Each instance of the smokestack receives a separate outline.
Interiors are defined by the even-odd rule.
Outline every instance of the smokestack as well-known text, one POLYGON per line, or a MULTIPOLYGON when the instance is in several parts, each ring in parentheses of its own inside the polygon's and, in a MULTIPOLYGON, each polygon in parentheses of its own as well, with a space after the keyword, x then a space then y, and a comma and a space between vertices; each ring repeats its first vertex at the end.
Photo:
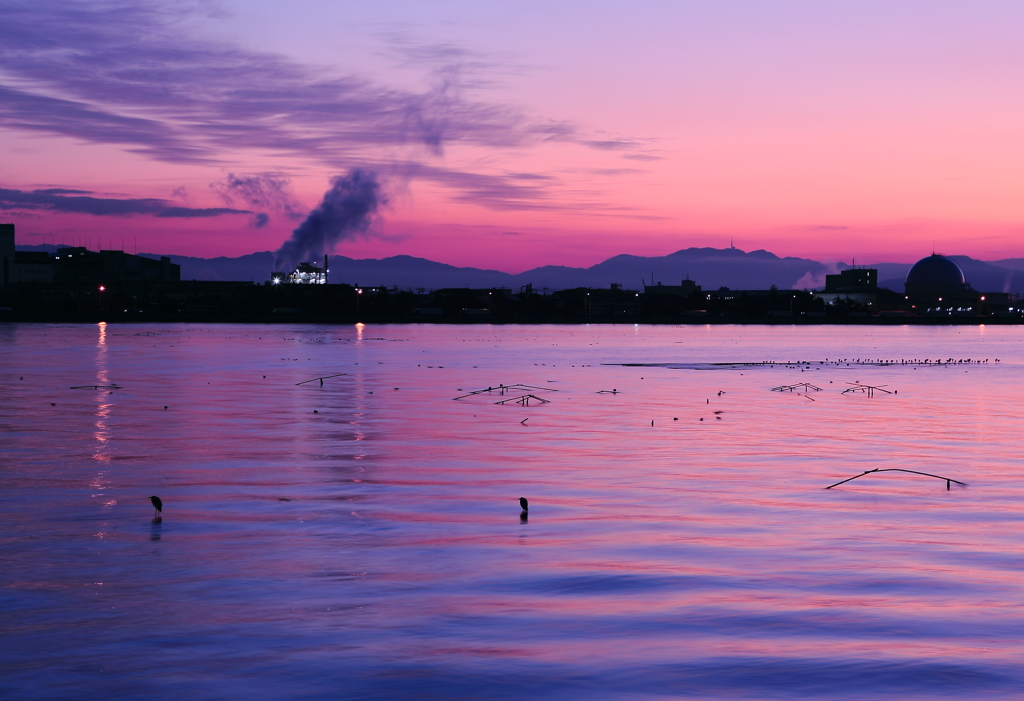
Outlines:
POLYGON ((325 255, 343 240, 354 238, 368 228, 380 206, 388 201, 380 192, 380 185, 374 172, 353 168, 347 175, 337 176, 331 180, 331 188, 325 193, 321 202, 293 232, 291 236, 275 253, 275 270, 291 269, 300 261, 314 261, 321 255, 325 255))
POLYGON ((329 271, 328 264, 328 256, 325 252, 324 259, 324 278, 325 284, 329 282, 328 275, 329 271))

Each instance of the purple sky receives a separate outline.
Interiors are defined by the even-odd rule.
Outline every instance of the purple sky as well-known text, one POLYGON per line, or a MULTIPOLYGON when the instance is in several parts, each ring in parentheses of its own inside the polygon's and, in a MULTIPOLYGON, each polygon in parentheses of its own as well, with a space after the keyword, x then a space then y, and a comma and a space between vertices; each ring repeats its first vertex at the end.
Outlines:
POLYGON ((661 254, 692 245, 736 246, 832 260, 913 260, 933 250, 991 259, 1024 255, 1021 235, 1024 140, 1021 136, 1024 7, 1018 3, 914 2, 516 2, 84 2, 0 0, 0 219, 17 223, 19 243, 71 242, 196 255, 235 255, 280 247, 338 178, 357 168, 379 182, 382 206, 365 223, 338 236, 336 251, 357 258, 409 253, 447 262, 516 271, 542 264, 591 264, 616 253, 661 254))

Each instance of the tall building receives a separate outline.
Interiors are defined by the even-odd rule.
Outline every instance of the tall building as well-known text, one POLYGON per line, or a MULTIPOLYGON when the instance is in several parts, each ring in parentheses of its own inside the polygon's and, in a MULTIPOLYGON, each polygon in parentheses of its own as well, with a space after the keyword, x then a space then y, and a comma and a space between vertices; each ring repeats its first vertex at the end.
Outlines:
POLYGON ((6 286, 12 284, 12 276, 14 267, 15 251, 15 224, 0 224, 0 286, 6 286))

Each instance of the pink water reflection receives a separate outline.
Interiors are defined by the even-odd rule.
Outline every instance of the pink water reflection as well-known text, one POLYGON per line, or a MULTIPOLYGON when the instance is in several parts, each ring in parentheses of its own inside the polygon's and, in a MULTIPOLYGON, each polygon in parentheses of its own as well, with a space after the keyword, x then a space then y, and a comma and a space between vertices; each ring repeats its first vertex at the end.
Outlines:
POLYGON ((1016 391, 1024 377, 1024 332, 1011 328, 508 327, 382 326, 377 327, 125 326, 89 326, 1 326, 0 371, 10 398, 2 404, 4 557, 2 689, 54 699, 73 684, 95 696, 132 698, 132 679, 152 679, 153 697, 247 695, 259 698, 419 698, 427 687, 438 697, 503 698, 781 697, 852 698, 1019 697, 1024 679, 1019 671, 1022 586, 1021 422, 1016 391), (838 358, 992 358, 989 364, 964 366, 832 366, 707 369, 700 363, 838 358), (519 382, 546 389, 550 404, 496 405, 497 394, 451 400, 471 389, 519 382), (876 466, 923 469, 970 483, 950 492, 937 480, 898 473, 875 474, 826 492, 822 487, 876 466), (891 386, 899 395, 842 395, 853 380, 891 386), (824 389, 812 401, 771 387, 806 380, 824 389), (165 520, 156 531, 147 497, 155 492, 165 501, 165 520), (66 388, 86 383, 123 385, 112 394, 66 388), (519 523, 518 496, 530 498, 529 522, 519 523), (624 366, 615 363, 678 363, 691 369, 624 366))

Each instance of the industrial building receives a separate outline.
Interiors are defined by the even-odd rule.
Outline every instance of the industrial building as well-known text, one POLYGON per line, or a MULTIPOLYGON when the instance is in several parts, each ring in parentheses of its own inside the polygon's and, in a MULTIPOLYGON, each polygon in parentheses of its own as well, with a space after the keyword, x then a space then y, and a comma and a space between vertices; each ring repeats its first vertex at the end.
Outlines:
POLYGON ((834 306, 838 304, 852 304, 861 305, 869 309, 873 309, 877 307, 879 293, 877 269, 852 267, 835 274, 829 274, 825 276, 825 291, 815 293, 815 297, 824 301, 826 305, 834 306))
POLYGON ((909 271, 905 281, 906 294, 916 301, 927 302, 974 297, 973 291, 967 282, 961 268, 953 261, 941 255, 933 254, 918 261, 909 271))
POLYGON ((128 254, 123 251, 113 250, 90 251, 83 247, 58 248, 53 259, 55 282, 68 283, 88 282, 93 283, 105 283, 124 281, 159 281, 172 282, 180 280, 180 265, 172 264, 168 256, 162 256, 159 260, 128 254))
POLYGON ((321 268, 312 263, 302 262, 291 273, 279 272, 274 272, 271 276, 271 282, 274 284, 327 284, 329 275, 328 260, 328 256, 325 254, 323 268, 321 268))
POLYGON ((118 250, 91 251, 83 247, 59 247, 53 256, 44 251, 15 251, 15 226, 11 224, 0 224, 0 286, 25 284, 78 283, 110 283, 128 281, 176 282, 180 280, 180 266, 171 262, 169 257, 164 256, 157 260, 148 257, 132 255, 118 250))
POLYGON ((985 314, 1004 314, 1016 311, 1011 305, 1016 305, 1011 295, 1004 292, 980 292, 973 289, 966 279, 962 270, 956 262, 944 256, 933 254, 917 262, 908 273, 905 283, 906 299, 910 302, 915 313, 923 313, 929 316, 973 316, 985 314))

